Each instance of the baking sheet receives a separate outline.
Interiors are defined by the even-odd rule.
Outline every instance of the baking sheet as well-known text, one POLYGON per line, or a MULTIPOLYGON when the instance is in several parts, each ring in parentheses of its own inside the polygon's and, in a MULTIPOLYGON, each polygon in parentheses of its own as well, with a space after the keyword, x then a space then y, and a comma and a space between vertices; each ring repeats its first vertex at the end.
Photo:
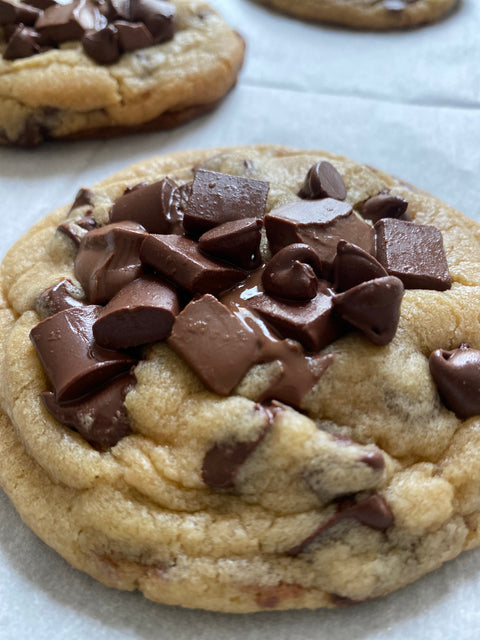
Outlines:
MULTIPOLYGON (((39 218, 72 199, 78 187, 91 184, 138 159, 183 149, 263 142, 279 143, 306 148, 323 148, 384 169, 431 192, 480 221, 479 177, 480 169, 480 38, 480 5, 474 0, 468 0, 447 20, 419 30, 385 34, 365 33, 308 24, 281 16, 247 0, 211 0, 249 41, 248 60, 237 87, 214 113, 171 132, 71 144, 57 142, 32 151, 0 149, 0 255, 39 218)), ((331 640, 364 639, 478 639, 480 632, 480 552, 469 552, 414 584, 383 599, 339 611, 268 613, 245 616, 232 616, 166 607, 148 602, 141 595, 110 590, 69 566, 25 527, 5 495, 0 490, 0 640, 113 638, 170 639, 219 639, 306 640, 327 637, 331 640)))

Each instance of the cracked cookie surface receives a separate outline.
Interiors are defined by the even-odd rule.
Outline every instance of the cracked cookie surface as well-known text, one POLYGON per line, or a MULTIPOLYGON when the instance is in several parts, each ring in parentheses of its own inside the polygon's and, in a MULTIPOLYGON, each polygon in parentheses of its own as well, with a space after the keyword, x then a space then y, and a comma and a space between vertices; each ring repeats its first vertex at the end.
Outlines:
MULTIPOLYGON (((269 364, 255 366, 227 398, 208 391, 187 364, 164 342, 149 347, 135 370, 136 384, 124 400, 133 431, 111 448, 99 451, 47 413, 39 397, 49 386, 28 334, 40 320, 35 303, 42 292, 67 277, 79 287, 74 272, 75 249, 69 238, 55 230, 69 214, 69 206, 59 209, 33 227, 6 256, 1 270, 0 333, 0 482, 27 524, 72 564, 112 587, 140 590, 151 599, 170 604, 234 612, 343 605, 383 595, 414 580, 480 541, 477 531, 480 508, 480 419, 476 416, 461 420, 443 404, 429 370, 428 357, 436 349, 455 349, 463 342, 480 349, 477 299, 480 293, 480 229, 478 224, 429 195, 369 167, 320 151, 299 151, 280 147, 260 146, 174 154, 135 165, 92 188, 91 208, 96 224, 107 225, 111 206, 127 187, 168 177, 180 184, 189 182, 198 168, 270 182, 266 212, 299 200, 297 195, 311 166, 323 160, 335 166, 346 185, 346 201, 359 212, 366 201, 386 191, 407 201, 410 218, 417 224, 436 226, 441 232, 453 286, 445 291, 409 289, 404 293, 397 333, 386 346, 374 346, 356 330, 336 340, 321 352, 334 354, 334 360, 304 400, 300 411, 287 407, 264 410, 251 399, 273 373, 269 364), (223 443, 256 443, 223 489, 206 471, 206 460, 231 455, 223 443)), ((71 220, 83 217, 86 204, 70 213, 71 220)))

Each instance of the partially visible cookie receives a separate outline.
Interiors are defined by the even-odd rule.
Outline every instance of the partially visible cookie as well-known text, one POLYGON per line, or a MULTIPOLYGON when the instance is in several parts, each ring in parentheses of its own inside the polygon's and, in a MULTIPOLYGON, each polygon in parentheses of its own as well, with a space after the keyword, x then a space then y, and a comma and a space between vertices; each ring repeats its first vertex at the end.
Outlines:
POLYGON ((129 3, 116 0, 74 0, 67 5, 61 5, 52 0, 32 0, 31 4, 0 0, 0 143, 31 147, 49 138, 69 138, 102 137, 131 132, 170 128, 212 109, 235 84, 244 56, 244 40, 225 23, 219 14, 203 0, 133 0, 129 3))
POLYGON ((294 0, 258 0, 261 2, 300 18, 327 22, 362 29, 383 29, 406 28, 436 21, 456 5, 459 0, 294 0))
POLYGON ((480 326, 478 320, 480 253, 478 224, 431 196, 367 166, 324 152, 262 146, 178 153, 137 164, 89 189, 80 189, 73 204, 55 211, 30 230, 5 257, 0 275, 0 482, 29 526, 72 564, 112 587, 141 590, 147 597, 164 603, 234 612, 310 607, 338 607, 387 594, 480 543, 480 326))

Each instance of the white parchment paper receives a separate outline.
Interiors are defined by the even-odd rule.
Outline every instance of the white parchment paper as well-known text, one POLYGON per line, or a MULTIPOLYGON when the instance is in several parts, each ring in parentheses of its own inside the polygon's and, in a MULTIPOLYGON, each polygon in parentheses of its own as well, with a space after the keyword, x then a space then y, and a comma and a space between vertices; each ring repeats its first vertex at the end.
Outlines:
MULTIPOLYGON (((380 34, 366 33, 310 24, 282 16, 248 0, 211 0, 248 41, 248 58, 238 85, 216 112, 170 132, 72 144, 56 142, 32 151, 0 149, 0 257, 32 224, 58 206, 71 201, 80 186, 87 186, 133 162, 152 155, 184 149, 264 142, 289 144, 296 147, 328 149, 383 169, 429 191, 480 221, 480 2, 465 0, 458 11, 438 24, 408 32, 380 34)), ((269 613, 246 616, 234 616, 183 610, 150 603, 140 595, 110 590, 72 568, 34 536, 21 521, 5 495, 0 490, 0 640, 168 639, 249 640, 309 640, 327 638, 331 640, 424 640, 477 640, 480 636, 480 551, 467 553, 414 584, 383 599, 339 611, 269 613)))

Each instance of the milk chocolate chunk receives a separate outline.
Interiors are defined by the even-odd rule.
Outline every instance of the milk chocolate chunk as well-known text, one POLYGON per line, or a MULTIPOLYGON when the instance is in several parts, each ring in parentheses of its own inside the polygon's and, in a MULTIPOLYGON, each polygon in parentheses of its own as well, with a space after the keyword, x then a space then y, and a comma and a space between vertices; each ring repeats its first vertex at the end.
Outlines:
POLYGON ((172 232, 173 223, 170 209, 173 193, 177 186, 172 180, 166 178, 160 181, 147 185, 140 185, 124 194, 116 200, 109 214, 110 222, 114 223, 129 220, 142 225, 149 233, 158 234, 167 234, 172 232))
POLYGON ((147 236, 141 248, 141 259, 178 285, 193 293, 210 293, 217 294, 228 289, 245 278, 244 272, 230 266, 214 261, 202 254, 196 242, 188 238, 174 235, 156 235, 152 234, 147 236))
POLYGON ((64 5, 56 4, 46 9, 36 22, 35 27, 37 31, 57 44, 72 40, 80 40, 85 32, 91 30, 99 30, 106 26, 107 22, 106 18, 102 16, 97 7, 89 0, 74 0, 74 2, 64 5))
POLYGON ((162 340, 169 336, 176 316, 180 311, 178 296, 174 288, 169 284, 151 276, 144 276, 137 279, 122 289, 117 294, 106 306, 92 328, 97 344, 110 349, 119 349, 133 347, 162 340))
POLYGON ((61 233, 70 239, 76 247, 78 247, 83 237, 90 231, 96 228, 97 226, 95 219, 91 215, 87 215, 77 220, 68 220, 57 227, 57 231, 61 233))
POLYGON ((11 0, 0 0, 0 25, 3 25, 16 22, 17 8, 17 3, 15 3, 11 0))
POLYGON ((60 403, 70 402, 91 394, 97 389, 103 386, 111 379, 128 370, 136 363, 135 359, 125 353, 104 349, 95 343, 93 335, 93 326, 101 312, 101 308, 93 306, 71 308, 60 312, 44 320, 32 329, 30 336, 46 374, 54 388, 56 400, 60 403))
POLYGON ((262 219, 264 214, 269 186, 266 182, 199 169, 195 173, 192 189, 184 215, 184 226, 186 231, 194 235, 199 235, 212 228, 227 222, 248 218, 255 218, 262 219))
POLYGON ((172 39, 175 33, 176 13, 174 5, 163 0, 130 0, 130 19, 134 22, 143 22, 153 37, 154 43, 157 44, 172 39))
POLYGON ((344 200, 347 193, 344 182, 340 174, 332 164, 326 161, 321 161, 312 166, 308 172, 305 181, 298 194, 301 198, 306 199, 333 198, 339 200, 344 200))
POLYGON ((28 4, 43 11, 48 8, 57 4, 56 0, 29 0, 28 4))
POLYGON ((274 210, 265 216, 265 226, 272 253, 276 253, 285 246, 295 243, 303 243, 312 247, 322 262, 323 268, 323 277, 328 279, 332 277, 332 267, 337 251, 338 242, 343 239, 354 243, 370 253, 374 254, 374 238, 373 229, 366 223, 357 217, 349 204, 330 198, 319 200, 307 200, 291 203, 274 210))
POLYGON ((262 275, 262 283, 266 292, 275 296, 296 300, 308 300, 313 298, 317 295, 318 279, 322 272, 322 263, 313 249, 305 244, 297 243, 285 247, 275 254, 268 263, 262 275))
POLYGON ((227 222, 204 233, 199 239, 199 248, 204 252, 229 262, 245 270, 251 270, 259 267, 262 261, 260 251, 262 221, 258 219, 245 219, 227 222))
POLYGON ((140 276, 142 272, 142 264, 139 256, 142 243, 147 234, 142 226, 132 222, 120 222, 101 227, 88 232, 81 241, 78 253, 75 262, 75 274, 84 289, 89 303, 98 304, 108 301, 122 288, 140 276))
POLYGON ((407 289, 432 289, 442 291, 451 288, 451 279, 444 250, 442 234, 436 227, 393 219, 382 219, 375 224, 375 228, 377 240, 377 259, 385 268, 389 274, 400 278, 407 289))
POLYGON ((18 24, 21 23, 25 26, 33 26, 41 11, 30 4, 22 3, 15 3, 10 0, 0 0, 0 25, 4 25, 14 23, 18 24))
POLYGON ((254 363, 257 346, 255 335, 232 313, 212 295, 204 295, 200 299, 190 302, 176 318, 171 335, 168 339, 168 343, 189 365, 208 389, 220 395, 228 395, 237 385, 254 363))
POLYGON ((406 220, 410 219, 407 213, 408 202, 401 197, 387 193, 381 193, 372 197, 365 201, 361 209, 361 213, 363 218, 373 221, 374 223, 383 218, 396 218, 406 220))
POLYGON ((284 338, 290 338, 298 341, 308 350, 316 351, 328 345, 343 333, 342 323, 332 314, 332 296, 324 291, 320 284, 316 296, 311 300, 304 302, 298 302, 283 300, 264 294, 260 294, 246 300, 246 304, 249 308, 257 313, 284 338))
POLYGON ((334 279, 334 289, 337 291, 345 291, 363 282, 377 278, 381 278, 389 275, 382 265, 371 255, 359 247, 343 240, 337 244, 337 254, 333 263, 334 279))
POLYGON ((142 22, 134 23, 119 20, 112 23, 117 30, 119 44, 122 51, 127 52, 148 47, 153 45, 153 36, 142 22))
POLYGON ((38 297, 36 301, 35 307, 40 316, 44 319, 57 313, 73 307, 82 307, 86 305, 81 299, 81 291, 70 280, 65 278, 56 284, 42 292, 38 297))
POLYGON ((432 352, 429 359, 430 372, 441 396, 446 406, 456 414, 458 418, 465 419, 480 414, 480 351, 472 348, 468 344, 462 343, 459 348, 449 351, 441 349, 432 352))
POLYGON ((362 331, 373 344, 380 346, 388 344, 394 337, 400 317, 400 310, 404 289, 402 282, 397 277, 388 276, 361 283, 343 293, 335 295, 333 299, 333 306, 337 314, 345 321, 362 331))
POLYGON ((75 199, 70 209, 70 212, 77 208, 85 206, 89 206, 93 204, 94 193, 90 189, 82 187, 80 188, 75 197, 75 199))
POLYGON ((113 64, 120 58, 120 49, 117 30, 114 25, 109 24, 103 28, 98 30, 90 30, 85 33, 81 40, 84 50, 97 64, 108 65, 113 64))
POLYGON ((37 54, 41 49, 39 42, 39 36, 38 32, 31 28, 20 24, 15 30, 13 34, 10 38, 6 49, 3 54, 3 58, 7 60, 12 60, 25 58, 37 54))
POLYGON ((46 409, 62 424, 76 431, 91 444, 102 449, 112 447, 132 432, 124 402, 127 393, 135 384, 134 375, 128 374, 117 378, 110 384, 99 392, 80 400, 67 404, 59 404, 53 392, 44 392, 41 396, 46 409))

